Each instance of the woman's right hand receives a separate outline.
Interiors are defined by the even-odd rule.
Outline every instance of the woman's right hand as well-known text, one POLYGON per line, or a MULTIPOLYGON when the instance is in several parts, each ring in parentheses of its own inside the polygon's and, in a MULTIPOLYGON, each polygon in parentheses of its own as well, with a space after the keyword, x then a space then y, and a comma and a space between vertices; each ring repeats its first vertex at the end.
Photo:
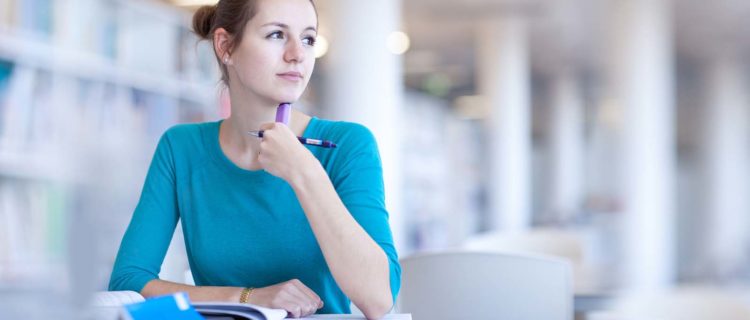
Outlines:
POLYGON ((292 318, 297 318, 313 314, 319 309, 323 307, 323 302, 317 294, 297 279, 293 279, 282 283, 266 287, 254 289, 248 297, 248 303, 265 307, 286 310, 292 318))

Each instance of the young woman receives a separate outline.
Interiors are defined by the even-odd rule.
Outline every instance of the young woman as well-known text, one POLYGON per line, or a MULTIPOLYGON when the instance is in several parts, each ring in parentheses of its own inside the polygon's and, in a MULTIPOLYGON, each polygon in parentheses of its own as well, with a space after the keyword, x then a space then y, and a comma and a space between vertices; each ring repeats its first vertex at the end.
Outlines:
POLYGON ((296 111, 292 112, 288 125, 273 122, 279 104, 298 100, 308 83, 315 63, 313 48, 317 32, 317 12, 311 0, 220 0, 217 5, 201 7, 194 16, 194 29, 199 36, 212 41, 231 100, 231 116, 223 121, 175 126, 163 135, 156 149, 139 202, 121 244, 110 281, 110 290, 134 290, 148 297, 185 290, 193 301, 231 301, 285 309, 295 318, 317 313, 349 313, 350 300, 369 318, 379 318, 391 309, 400 286, 400 271, 385 208, 382 172, 378 150, 372 134, 361 125, 317 119, 296 111), (158 274, 178 219, 181 219, 189 261, 196 287, 159 280, 158 274), (339 146, 333 149, 302 145, 296 136, 332 140, 339 146), (247 133, 263 129, 262 139, 247 133))

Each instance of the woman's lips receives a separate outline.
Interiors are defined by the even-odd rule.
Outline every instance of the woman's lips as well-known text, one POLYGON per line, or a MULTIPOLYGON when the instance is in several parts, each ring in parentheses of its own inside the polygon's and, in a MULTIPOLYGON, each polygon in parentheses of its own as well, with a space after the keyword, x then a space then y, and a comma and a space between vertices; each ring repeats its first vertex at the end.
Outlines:
POLYGON ((286 80, 295 82, 300 81, 302 80, 302 76, 301 73, 297 72, 287 72, 285 73, 281 73, 276 75, 286 80))

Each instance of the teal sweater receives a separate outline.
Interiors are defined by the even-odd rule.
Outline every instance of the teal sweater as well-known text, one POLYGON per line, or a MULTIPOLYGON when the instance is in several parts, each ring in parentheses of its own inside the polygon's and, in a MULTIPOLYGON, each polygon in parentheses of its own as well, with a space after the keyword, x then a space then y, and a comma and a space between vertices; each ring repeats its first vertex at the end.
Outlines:
MULTIPOLYGON (((114 266, 109 285, 109 290, 131 290, 140 292, 147 282, 157 278, 177 222, 181 219, 188 259, 196 286, 264 287, 297 278, 318 294, 324 301, 324 307, 317 313, 350 313, 350 302, 334 280, 306 217, 290 185, 283 180, 263 171, 248 171, 237 166, 226 157, 219 144, 219 122, 179 125, 170 129, 161 137, 147 175, 141 197, 122 241, 114 266)), ((374 137, 366 127, 352 123, 335 122, 313 118, 304 132, 305 137, 330 140, 338 144, 338 148, 330 149, 307 146, 323 166, 343 203, 354 218, 382 249, 389 259, 391 291, 394 301, 400 287, 400 269, 384 203, 384 190, 380 158, 374 137)))

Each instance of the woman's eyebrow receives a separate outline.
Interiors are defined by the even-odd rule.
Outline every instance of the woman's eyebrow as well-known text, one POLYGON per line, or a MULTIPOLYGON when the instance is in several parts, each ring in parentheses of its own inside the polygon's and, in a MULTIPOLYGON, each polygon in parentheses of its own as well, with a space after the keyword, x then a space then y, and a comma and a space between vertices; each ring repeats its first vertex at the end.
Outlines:
MULTIPOLYGON (((279 27, 285 29, 289 29, 289 26, 286 24, 278 22, 271 22, 263 25, 260 27, 273 26, 279 27)), ((311 26, 308 27, 303 30, 305 31, 310 30, 316 32, 317 34, 317 30, 315 27, 311 26)))

